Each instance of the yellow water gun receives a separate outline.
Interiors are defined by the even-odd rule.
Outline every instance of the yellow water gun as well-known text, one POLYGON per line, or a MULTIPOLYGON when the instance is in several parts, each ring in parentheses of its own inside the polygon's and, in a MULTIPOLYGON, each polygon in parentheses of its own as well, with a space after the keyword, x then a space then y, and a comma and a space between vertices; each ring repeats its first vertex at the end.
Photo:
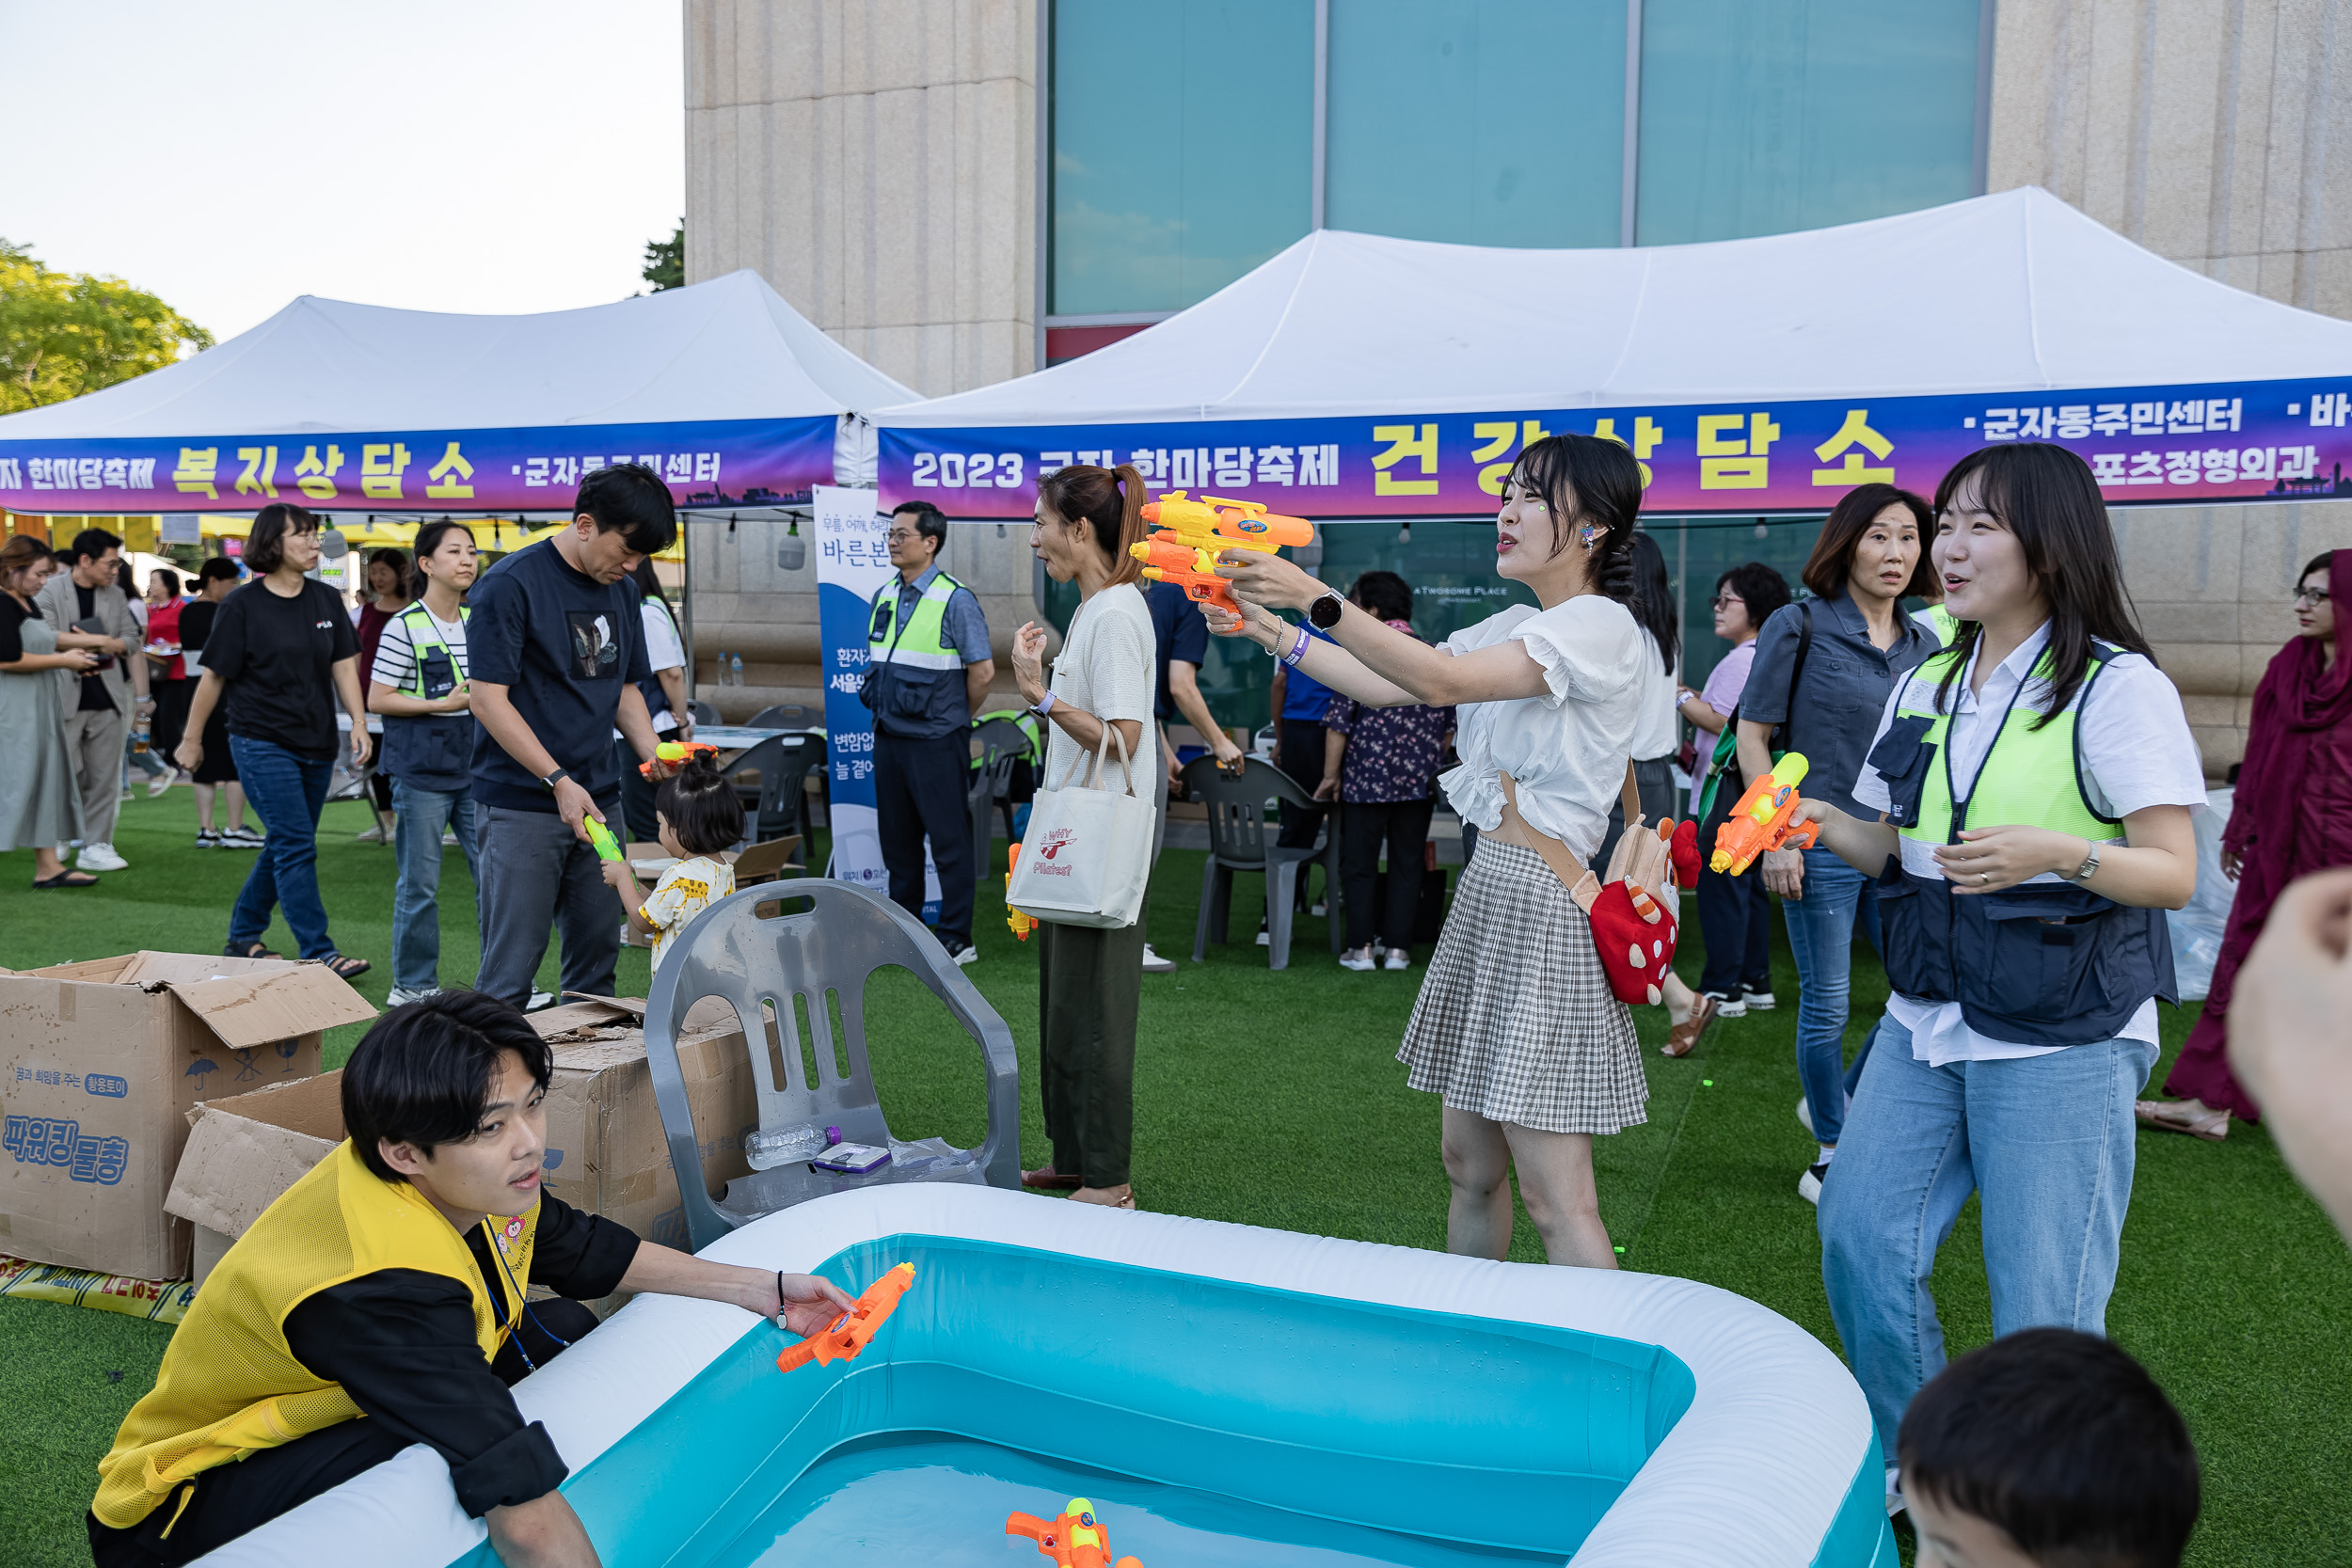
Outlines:
POLYGON ((1157 529, 1150 540, 1131 546, 1130 555, 1144 563, 1144 578, 1176 583, 1196 602, 1215 605, 1231 614, 1240 613, 1227 579, 1216 573, 1216 559, 1222 550, 1238 548, 1271 554, 1282 546, 1304 546, 1312 539, 1312 526, 1307 519, 1270 514, 1263 503, 1209 496, 1191 500, 1179 489, 1142 505, 1142 517, 1157 529))

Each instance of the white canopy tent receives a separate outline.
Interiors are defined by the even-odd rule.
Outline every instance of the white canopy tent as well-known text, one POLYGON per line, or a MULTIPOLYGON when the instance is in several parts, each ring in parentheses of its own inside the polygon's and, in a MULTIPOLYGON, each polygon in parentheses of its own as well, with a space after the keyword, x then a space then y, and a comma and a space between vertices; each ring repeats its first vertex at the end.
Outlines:
POLYGON ((303 296, 251 330, 181 363, 85 397, 0 419, 0 502, 29 511, 153 511, 256 506, 266 497, 256 481, 238 488, 228 450, 265 448, 278 453, 267 494, 376 512, 547 510, 569 499, 547 479, 524 487, 525 463, 536 458, 557 475, 660 450, 683 504, 708 489, 725 505, 734 473, 777 456, 774 432, 743 446, 739 465, 715 428, 829 420, 834 456, 814 474, 815 483, 872 481, 872 442, 862 414, 914 393, 828 338, 748 269, 703 283, 591 308, 518 316, 468 316, 389 309, 303 296), (358 441, 413 446, 416 483, 361 486, 358 441), (426 490, 424 470, 453 440, 469 465, 466 496, 426 490), (341 436, 347 471, 300 490, 292 471, 303 451, 321 451, 341 436), (174 479, 190 468, 178 449, 213 450, 211 497, 174 479), (145 457, 151 493, 107 482, 109 459, 129 466, 145 457), (33 483, 34 461, 49 483, 33 483))
POLYGON ((1681 246, 1581 250, 1505 249, 1422 242, 1328 230, 1311 234, 1208 299, 1122 341, 1027 377, 876 413, 882 428, 1084 425, 1991 393, 2352 375, 2352 325, 2235 290, 2145 250, 2035 186, 1909 214, 1819 230, 1681 246))

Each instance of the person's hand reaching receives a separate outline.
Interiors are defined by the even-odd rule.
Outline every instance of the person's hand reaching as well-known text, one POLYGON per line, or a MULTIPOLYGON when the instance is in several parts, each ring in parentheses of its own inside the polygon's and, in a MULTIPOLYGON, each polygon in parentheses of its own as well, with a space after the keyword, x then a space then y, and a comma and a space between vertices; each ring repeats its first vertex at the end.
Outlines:
POLYGON ((838 1287, 819 1276, 792 1274, 778 1275, 778 1305, 773 1316, 784 1328, 805 1338, 822 1332, 845 1314, 854 1310, 857 1303, 838 1287))
POLYGON ((2347 1040, 2345 1020, 2352 1017, 2352 867, 2312 874, 2289 886, 2270 910, 2265 929, 2237 975, 2227 1022, 2230 1064, 2264 1112, 2265 1122, 2295 1172, 2352 1242, 2352 1040, 2347 1040))
POLYGON ((1302 610, 1332 590, 1292 562, 1274 554, 1244 549, 1222 550, 1216 562, 1219 575, 1229 578, 1234 598, 1247 604, 1302 610))

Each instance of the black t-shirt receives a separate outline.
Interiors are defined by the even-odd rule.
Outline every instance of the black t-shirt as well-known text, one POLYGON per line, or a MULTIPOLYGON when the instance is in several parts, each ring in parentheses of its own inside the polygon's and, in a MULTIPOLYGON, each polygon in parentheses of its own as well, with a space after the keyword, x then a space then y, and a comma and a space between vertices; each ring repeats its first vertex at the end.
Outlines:
MULTIPOLYGON (((282 1330, 293 1355, 314 1375, 338 1383, 365 1415, 406 1437, 433 1446, 449 1464, 459 1502, 472 1515, 542 1497, 564 1480, 567 1470, 543 1426, 524 1423, 512 1395, 479 1349, 469 1291, 455 1278, 424 1271, 388 1268, 358 1276, 309 1296, 287 1314, 282 1330)), ((592 1300, 616 1291, 641 1243, 626 1227, 542 1196, 529 1280, 572 1299, 592 1300)), ((503 1323, 506 1306, 487 1241, 477 1225, 467 1232, 468 1245, 485 1279, 494 1314, 503 1323)))
POLYGON ((332 760, 341 747, 335 718, 334 663, 357 657, 357 636, 341 597, 323 583, 306 578, 298 594, 282 598, 258 578, 232 592, 221 603, 201 649, 204 669, 217 673, 226 685, 227 725, 230 735, 270 742, 312 761, 332 760))
POLYGON ((1209 633, 1204 615, 1182 589, 1173 583, 1152 582, 1146 596, 1156 636, 1156 676, 1155 715, 1162 722, 1180 717, 1174 709, 1169 675, 1171 658, 1200 666, 1206 663, 1209 633))
MULTIPOLYGON (((11 594, 0 591, 0 664, 13 663, 25 657, 21 629, 22 624, 38 613, 21 602, 11 594)), ((48 672, 41 672, 43 678, 48 678, 48 672)))
POLYGON ((201 652, 219 610, 219 602, 199 598, 187 603, 183 609, 179 624, 179 641, 183 652, 201 652))
MULTIPOLYGON (((78 710, 84 712, 112 712, 116 706, 103 673, 94 672, 82 676, 78 710)), ((74 587, 77 597, 78 623, 90 621, 96 614, 95 590, 76 583, 74 587)), ((103 672, 111 666, 112 657, 102 654, 97 672, 103 672)))
MULTIPOLYGON (((638 589, 627 578, 605 585, 570 566, 549 540, 504 557, 480 578, 468 595, 468 671, 472 681, 504 686, 516 710, 557 765, 600 801, 616 794, 621 778, 612 734, 623 691, 649 676, 638 589)), ((555 813, 553 794, 507 752, 483 725, 476 728, 472 759, 473 794, 482 805, 555 813)))

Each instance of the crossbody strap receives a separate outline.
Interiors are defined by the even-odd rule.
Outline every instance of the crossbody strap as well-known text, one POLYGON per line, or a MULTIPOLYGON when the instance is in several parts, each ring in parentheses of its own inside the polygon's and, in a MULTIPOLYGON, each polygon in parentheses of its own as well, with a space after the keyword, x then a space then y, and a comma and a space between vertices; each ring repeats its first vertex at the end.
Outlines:
POLYGON ((1516 783, 1508 771, 1499 773, 1499 780, 1505 800, 1503 822, 1522 833, 1565 888, 1572 889, 1587 873, 1587 868, 1579 863, 1561 840, 1533 828, 1518 810, 1516 800, 1516 783))

